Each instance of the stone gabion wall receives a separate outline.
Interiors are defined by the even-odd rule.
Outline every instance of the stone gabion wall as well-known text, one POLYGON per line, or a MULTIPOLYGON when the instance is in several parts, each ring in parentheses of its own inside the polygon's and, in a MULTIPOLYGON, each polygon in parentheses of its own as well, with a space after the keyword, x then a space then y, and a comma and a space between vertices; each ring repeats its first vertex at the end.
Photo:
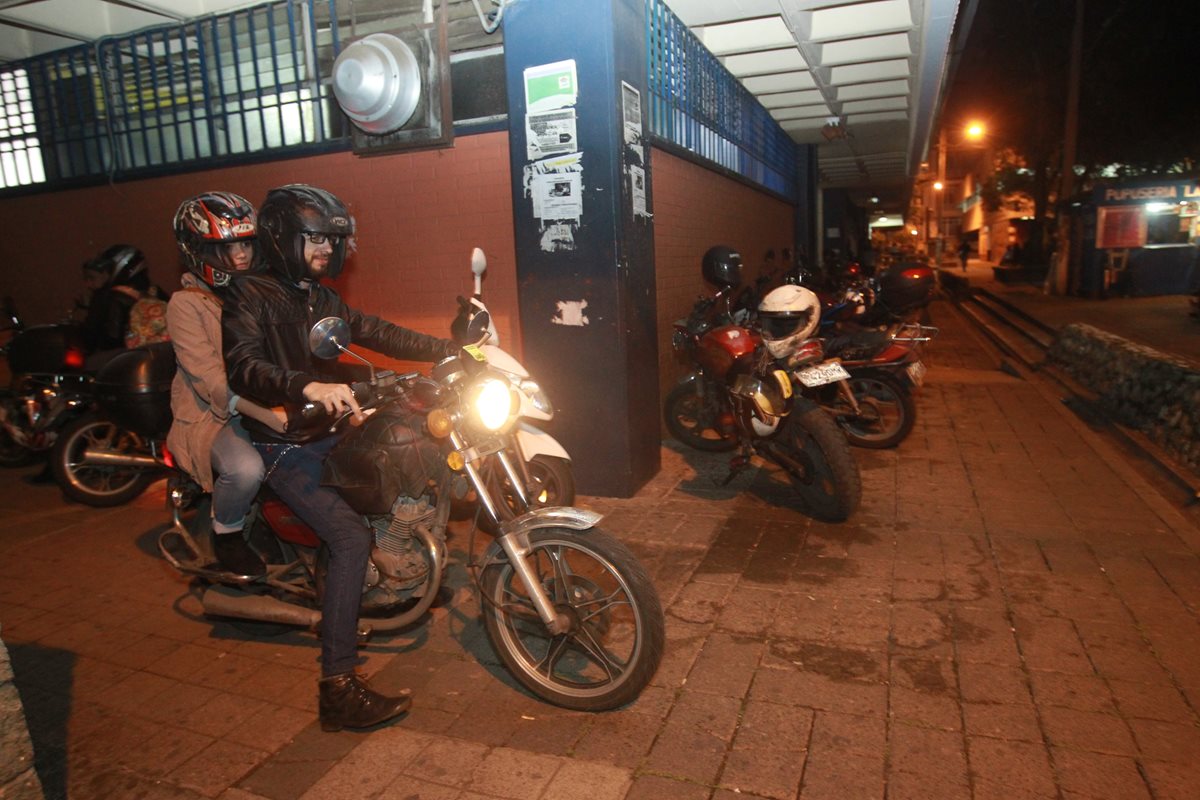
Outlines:
POLYGON ((1088 325, 1071 323, 1060 330, 1048 352, 1051 362, 1097 396, 1102 406, 1120 422, 1138 430, 1163 447, 1194 472, 1200 475, 1200 368, 1186 361, 1134 343, 1088 325))
POLYGON ((0 798, 15 800, 42 800, 44 796, 40 781, 34 769, 34 754, 25 719, 22 702, 13 681, 13 674, 7 649, 0 638, 0 798))

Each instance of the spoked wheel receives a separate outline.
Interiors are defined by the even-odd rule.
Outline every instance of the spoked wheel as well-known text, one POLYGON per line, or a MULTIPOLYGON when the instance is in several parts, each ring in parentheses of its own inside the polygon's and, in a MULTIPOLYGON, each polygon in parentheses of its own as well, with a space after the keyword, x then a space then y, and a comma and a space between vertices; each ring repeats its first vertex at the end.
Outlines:
POLYGON ((682 444, 695 449, 712 452, 730 451, 738 445, 732 419, 724 420, 725 415, 730 414, 730 410, 717 399, 715 392, 707 391, 700 393, 692 382, 676 385, 667 395, 664 405, 664 421, 671 436, 682 444))
POLYGON ((796 404, 781 433, 782 441, 776 444, 772 452, 776 461, 788 472, 793 486, 806 510, 816 519, 837 522, 846 520, 857 508, 861 499, 861 476, 845 436, 830 416, 821 408, 807 401, 801 401, 796 404))
POLYGON ((89 463, 86 455, 89 450, 117 455, 140 456, 150 455, 146 442, 138 435, 92 413, 84 415, 63 430, 56 441, 51 454, 51 467, 56 480, 68 498, 95 507, 110 507, 124 504, 141 494, 159 474, 158 470, 146 467, 99 463, 89 463))
POLYGON ((907 438, 915 423, 916 409, 913 397, 899 380, 883 372, 851 376, 848 382, 860 410, 857 416, 841 397, 835 405, 835 414, 851 445, 874 449, 882 449, 894 447, 907 438))
POLYGON ((483 572, 481 584, 485 630, 495 650, 514 677, 533 694, 556 705, 576 710, 595 711, 617 708, 634 700, 653 677, 663 654, 664 624, 659 598, 647 574, 630 551, 615 538, 595 528, 579 533, 560 528, 545 528, 530 533, 527 563, 568 628, 560 634, 551 633, 538 615, 523 582, 495 544, 488 553, 494 560, 483 572))

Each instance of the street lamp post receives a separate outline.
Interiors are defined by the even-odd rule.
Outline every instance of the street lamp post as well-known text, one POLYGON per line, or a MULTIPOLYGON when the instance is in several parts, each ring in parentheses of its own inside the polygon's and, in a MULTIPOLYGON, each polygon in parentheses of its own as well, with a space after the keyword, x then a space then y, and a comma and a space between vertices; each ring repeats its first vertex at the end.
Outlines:
MULTIPOLYGON (((937 178, 933 186, 936 193, 936 207, 934 217, 936 221, 935 237, 935 265, 940 266, 942 261, 946 233, 945 204, 945 196, 947 192, 947 179, 946 172, 948 147, 946 127, 942 126, 939 130, 938 145, 937 178)), ((982 139, 985 134, 985 129, 982 123, 972 121, 963 128, 963 138, 969 142, 975 143, 982 139)))

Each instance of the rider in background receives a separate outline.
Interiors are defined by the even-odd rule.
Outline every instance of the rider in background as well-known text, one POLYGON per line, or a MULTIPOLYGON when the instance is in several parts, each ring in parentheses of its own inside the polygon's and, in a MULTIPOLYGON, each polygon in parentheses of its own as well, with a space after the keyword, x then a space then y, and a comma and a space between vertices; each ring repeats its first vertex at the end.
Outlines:
POLYGON ((285 419, 282 409, 278 413, 229 391, 222 353, 221 324, 222 297, 234 278, 255 271, 256 213, 248 201, 234 193, 206 192, 182 202, 174 217, 174 234, 189 272, 181 277, 182 290, 174 293, 167 307, 167 326, 179 365, 172 386, 171 402, 173 419, 167 442, 173 457, 205 490, 211 492, 215 556, 225 570, 244 576, 257 576, 266 572, 262 558, 246 543, 243 533, 246 517, 264 476, 263 462, 241 422, 243 415, 282 433, 285 419))
POLYGON ((138 248, 125 244, 118 244, 110 247, 85 265, 85 269, 105 275, 104 283, 93 291, 81 331, 89 356, 87 366, 89 370, 97 369, 110 358, 125 349, 130 310, 143 293, 134 283, 149 285, 144 255, 138 248))
MULTIPOLYGON (((334 290, 321 284, 321 279, 339 276, 355 227, 343 202, 325 190, 305 185, 289 185, 270 191, 259 210, 259 248, 269 272, 238 280, 227 297, 222 320, 225 358, 231 389, 264 405, 320 403, 328 412, 362 414, 349 386, 328 375, 329 366, 314 357, 307 346, 309 326, 324 317, 337 316, 349 323, 354 342, 400 360, 437 361, 460 351, 454 342, 406 329, 348 307, 334 290)), ((317 431, 277 431, 250 421, 246 425, 268 469, 268 483, 293 512, 316 532, 330 550, 329 567, 322 603, 322 677, 319 683, 319 712, 323 731, 372 726, 403 713, 412 705, 408 690, 393 698, 372 690, 357 672, 357 617, 373 536, 363 517, 352 509, 332 487, 321 485, 324 460, 340 437, 330 434, 328 424, 317 431)), ((401 577, 418 581, 429 569, 421 554, 412 551, 396 565, 401 577)))

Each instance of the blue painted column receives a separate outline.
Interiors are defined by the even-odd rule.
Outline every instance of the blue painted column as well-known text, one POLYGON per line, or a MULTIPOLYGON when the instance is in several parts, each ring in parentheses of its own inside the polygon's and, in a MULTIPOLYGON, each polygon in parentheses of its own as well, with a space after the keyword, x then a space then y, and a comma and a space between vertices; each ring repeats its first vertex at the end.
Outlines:
POLYGON ((629 497, 661 468, 650 150, 646 140, 646 13, 642 0, 518 0, 507 7, 503 16, 519 305, 526 365, 547 390, 558 411, 551 429, 571 454, 580 493, 629 497))

